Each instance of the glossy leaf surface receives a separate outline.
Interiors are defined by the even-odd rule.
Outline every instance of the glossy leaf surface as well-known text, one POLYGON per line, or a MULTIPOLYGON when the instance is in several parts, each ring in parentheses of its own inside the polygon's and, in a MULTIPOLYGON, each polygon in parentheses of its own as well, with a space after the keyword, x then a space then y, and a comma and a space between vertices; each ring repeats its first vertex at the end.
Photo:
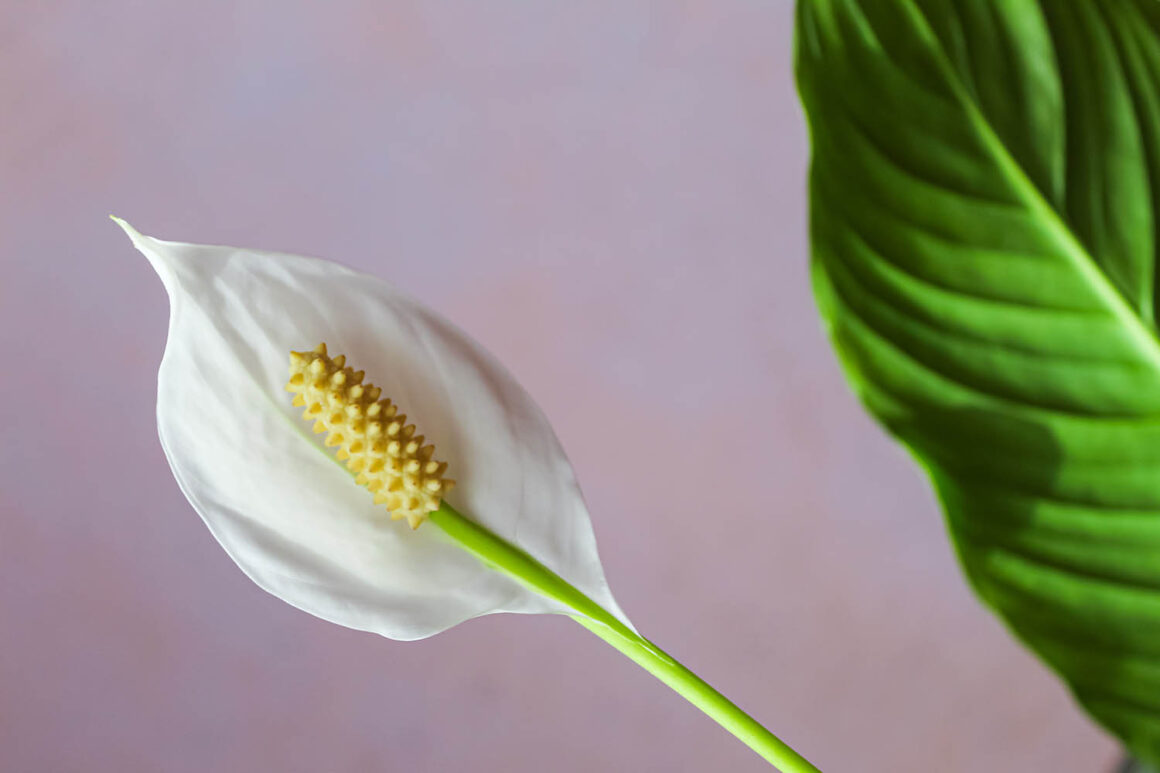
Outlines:
POLYGON ((963 565, 975 590, 1041 658, 1062 675, 1086 710, 1146 760, 1160 760, 1160 347, 1155 320, 1157 227, 1160 223, 1160 4, 1146 0, 800 0, 797 19, 797 77, 814 148, 809 185, 815 295, 850 381, 868 410, 930 471, 963 565))

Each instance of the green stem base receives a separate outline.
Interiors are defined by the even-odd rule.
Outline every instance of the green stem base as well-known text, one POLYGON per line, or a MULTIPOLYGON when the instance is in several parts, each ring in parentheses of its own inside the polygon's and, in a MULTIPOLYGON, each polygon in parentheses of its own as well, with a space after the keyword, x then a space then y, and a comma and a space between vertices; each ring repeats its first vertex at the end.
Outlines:
POLYGON ((452 539, 490 566, 506 573, 532 589, 561 603, 575 612, 573 618, 682 696, 784 773, 820 773, 817 768, 707 683, 527 553, 462 515, 444 501, 439 510, 430 513, 430 520, 452 539))

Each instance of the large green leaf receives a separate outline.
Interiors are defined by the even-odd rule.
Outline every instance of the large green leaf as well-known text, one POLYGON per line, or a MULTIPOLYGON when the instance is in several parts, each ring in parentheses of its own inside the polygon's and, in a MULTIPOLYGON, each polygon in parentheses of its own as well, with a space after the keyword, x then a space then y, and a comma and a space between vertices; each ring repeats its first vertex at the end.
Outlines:
POLYGON ((796 32, 798 84, 812 133, 811 226, 815 290, 836 349, 862 402, 930 471, 963 565, 975 590, 1069 685, 1082 705, 1142 758, 1160 762, 1160 345, 1156 327, 1158 203, 1160 199, 1160 2, 1153 0, 799 0, 796 32))

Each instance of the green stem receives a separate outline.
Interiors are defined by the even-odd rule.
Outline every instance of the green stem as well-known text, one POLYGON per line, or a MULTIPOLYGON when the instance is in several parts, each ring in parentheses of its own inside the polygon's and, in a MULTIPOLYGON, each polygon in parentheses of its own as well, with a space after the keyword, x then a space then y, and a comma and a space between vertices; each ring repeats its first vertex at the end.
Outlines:
POLYGON ((462 515, 444 501, 439 510, 430 513, 430 520, 455 541, 489 565, 506 573, 542 594, 556 600, 576 612, 572 618, 607 642, 685 698, 784 773, 821 773, 813 765, 712 687, 573 586, 527 553, 462 515))

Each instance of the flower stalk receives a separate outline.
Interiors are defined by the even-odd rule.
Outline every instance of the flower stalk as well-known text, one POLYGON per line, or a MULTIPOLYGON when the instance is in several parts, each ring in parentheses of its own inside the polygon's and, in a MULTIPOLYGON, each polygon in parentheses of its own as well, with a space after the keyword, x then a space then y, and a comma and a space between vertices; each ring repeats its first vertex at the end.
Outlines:
POLYGON ((699 677, 524 551, 462 515, 444 501, 438 509, 429 514, 428 520, 461 546, 493 568, 507 574, 534 590, 574 610, 573 619, 611 645, 683 697, 784 773, 819 773, 818 769, 788 745, 699 677))

